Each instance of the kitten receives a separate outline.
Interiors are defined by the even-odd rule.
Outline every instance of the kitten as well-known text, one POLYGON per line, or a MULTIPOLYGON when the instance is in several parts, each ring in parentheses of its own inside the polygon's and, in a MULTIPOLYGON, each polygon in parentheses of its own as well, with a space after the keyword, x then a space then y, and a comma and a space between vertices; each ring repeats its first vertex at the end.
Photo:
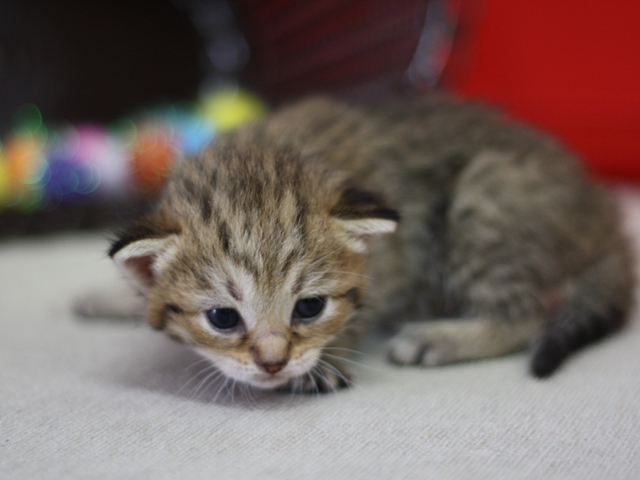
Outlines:
POLYGON ((574 351, 620 327, 631 306, 634 283, 630 247, 621 230, 619 214, 606 194, 586 178, 575 158, 548 137, 506 120, 492 110, 437 96, 399 100, 373 106, 347 105, 323 98, 311 98, 280 110, 264 121, 222 135, 196 158, 177 164, 155 211, 121 234, 108 253, 145 298, 148 323, 196 349, 228 377, 262 388, 283 388, 308 392, 333 390, 350 384, 350 376, 340 359, 366 327, 379 321, 398 330, 390 342, 388 356, 396 364, 433 366, 501 356, 533 345, 531 372, 538 377, 548 377, 574 351))

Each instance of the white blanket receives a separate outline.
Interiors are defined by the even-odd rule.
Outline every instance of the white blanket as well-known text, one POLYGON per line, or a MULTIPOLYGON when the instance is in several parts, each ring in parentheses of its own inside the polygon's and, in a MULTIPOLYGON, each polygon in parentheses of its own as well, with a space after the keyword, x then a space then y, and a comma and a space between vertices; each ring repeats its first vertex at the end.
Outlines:
MULTIPOLYGON (((108 242, 101 235, 71 235, 0 242, 0 479, 102 479, 106 478, 201 479, 554 479, 640 479, 640 324, 637 313, 627 330, 572 357, 554 377, 540 382, 527 374, 528 355, 524 353, 501 359, 429 370, 388 366, 373 339, 365 355, 354 357, 357 384, 353 389, 319 397, 249 392, 240 387, 226 389, 206 377, 212 373, 196 355, 139 322, 77 321, 68 310, 73 296, 89 287, 108 283, 118 276, 104 254, 108 242)), ((640 246, 640 192, 630 189, 618 191, 635 243, 640 246)))

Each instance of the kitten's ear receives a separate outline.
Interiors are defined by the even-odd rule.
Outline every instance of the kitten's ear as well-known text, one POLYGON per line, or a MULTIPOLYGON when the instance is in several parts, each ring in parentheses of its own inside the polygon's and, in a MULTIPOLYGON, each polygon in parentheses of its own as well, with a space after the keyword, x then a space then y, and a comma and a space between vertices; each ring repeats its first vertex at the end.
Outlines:
POLYGON ((146 291, 154 285, 158 276, 175 253, 179 229, 152 218, 140 222, 121 233, 118 239, 113 242, 108 254, 131 283, 142 291, 146 291))
POLYGON ((382 234, 394 232, 400 219, 399 212, 387 206, 381 196, 374 193, 354 188, 347 188, 342 193, 338 202, 332 209, 330 213, 346 233, 349 238, 351 247, 355 250, 361 252, 366 252, 372 239, 382 234))

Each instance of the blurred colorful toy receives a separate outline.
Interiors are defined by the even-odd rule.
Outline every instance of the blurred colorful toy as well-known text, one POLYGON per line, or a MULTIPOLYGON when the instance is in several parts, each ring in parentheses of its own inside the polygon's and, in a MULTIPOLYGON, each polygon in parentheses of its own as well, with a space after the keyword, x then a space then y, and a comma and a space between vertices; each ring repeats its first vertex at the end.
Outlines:
POLYGON ((129 119, 121 119, 108 128, 97 125, 68 126, 50 130, 43 122, 40 112, 35 105, 24 105, 15 115, 14 129, 0 144, 0 210, 17 209, 25 212, 80 203, 93 197, 107 200, 156 191, 163 183, 173 163, 178 159, 194 155, 215 138, 216 132, 236 127, 242 123, 262 116, 267 111, 264 103, 252 94, 234 89, 224 89, 205 95, 200 103, 177 105, 142 112, 129 119))
POLYGON ((224 130, 234 128, 243 123, 249 121, 266 114, 266 109, 265 105, 258 97, 247 92, 223 90, 219 90, 205 96, 202 105, 202 112, 204 117, 213 125, 217 125, 220 130, 224 130))
POLYGON ((44 157, 44 151, 45 139, 39 134, 25 131, 21 131, 5 141, 3 151, 4 165, 3 169, 6 171, 7 177, 6 181, 8 188, 4 206, 15 207, 25 210, 32 210, 40 203, 42 194, 40 186, 46 172, 46 161, 44 157))
POLYGON ((170 167, 179 154, 178 147, 174 135, 169 131, 161 126, 149 126, 144 128, 138 133, 138 137, 133 147, 132 158, 133 175, 137 185, 142 188, 152 190, 159 187, 168 173, 170 167))

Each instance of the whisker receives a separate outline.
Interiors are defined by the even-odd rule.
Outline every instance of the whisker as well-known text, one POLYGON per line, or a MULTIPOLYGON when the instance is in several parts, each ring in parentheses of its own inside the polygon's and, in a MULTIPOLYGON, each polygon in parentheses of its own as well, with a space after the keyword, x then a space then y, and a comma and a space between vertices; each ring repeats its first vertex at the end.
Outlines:
POLYGON ((229 381, 229 377, 223 376, 223 382, 219 387, 212 401, 212 403, 216 403, 217 399, 220 394, 227 386, 229 381))
MULTIPOLYGON (((321 368, 318 368, 318 373, 320 377, 324 382, 327 387, 331 390, 331 393, 336 393, 337 391, 336 387, 332 384, 321 368)), ((327 362, 321 361, 326 364, 327 362)))
MULTIPOLYGON (((302 376, 296 377, 296 381, 293 385, 293 392, 294 394, 299 396, 303 393, 304 387, 304 375, 300 375, 302 376)), ((310 374, 307 371, 306 375, 310 374)))
MULTIPOLYGON (((216 370, 212 365, 212 368, 208 368, 196 374, 189 380, 184 384, 178 392, 178 393, 189 386, 191 386, 194 381, 198 382, 196 389, 196 393, 204 381, 216 372, 216 370), (204 376, 204 379, 201 377, 204 376)), ((191 398, 193 396, 192 392, 191 398)))
POLYGON ((387 374, 391 373, 393 371, 390 369, 386 369, 375 367, 359 362, 350 359, 335 355, 330 354, 325 352, 324 356, 337 359, 338 360, 343 361, 362 367, 379 372, 387 374))
POLYGON ((230 391, 231 391, 231 405, 234 406, 235 404, 235 394, 237 382, 237 379, 233 378, 235 379, 232 379, 232 383, 230 391))
POLYGON ((190 365, 184 369, 181 373, 182 374, 186 373, 186 372, 194 367, 203 363, 207 363, 211 364, 210 360, 207 358, 201 358, 190 365))
POLYGON ((243 399, 248 402, 250 407, 253 408, 257 407, 257 405, 253 396, 253 388, 248 384, 243 382, 242 384, 241 382, 241 391, 243 395, 243 399))
POLYGON ((311 384, 315 390, 314 394, 318 396, 320 395, 320 390, 312 372, 316 373, 316 371, 318 368, 317 364, 311 370, 307 372, 307 376, 308 376, 311 382, 311 384))
MULTIPOLYGON (((178 395, 201 376, 217 368, 211 364, 202 370, 197 372, 190 377, 175 393, 175 395, 178 395)), ((183 372, 178 378, 185 374, 183 372)))
POLYGON ((208 385, 210 385, 222 374, 219 370, 215 370, 204 378, 200 383, 198 387, 192 395, 191 394, 190 400, 199 400, 201 394, 207 389, 207 382, 211 379, 212 381, 208 385))
POLYGON ((320 388, 320 382, 325 382, 323 383, 328 384, 320 366, 320 364, 316 364, 312 370, 313 373, 312 378, 311 376, 316 392, 317 396, 320 396, 321 391, 320 388))
POLYGON ((337 351, 342 351, 367 357, 371 358, 375 358, 371 355, 358 350, 340 347, 336 347, 326 346, 321 349, 324 351, 328 350, 337 351))
MULTIPOLYGON (((320 359, 318 361, 338 377, 342 379, 345 383, 347 388, 351 389, 356 386, 354 385, 352 381, 345 377, 343 373, 335 366, 324 360, 320 359)), ((336 390, 334 387, 334 391, 336 390)))
POLYGON ((298 389, 299 389, 301 382, 301 376, 297 376, 292 378, 289 382, 290 393, 297 396, 300 393, 298 389))
POLYGON ((321 368, 321 365, 318 365, 318 374, 320 378, 324 383, 326 388, 327 386, 331 391, 331 393, 335 393, 336 390, 332 384, 327 376, 325 371, 321 368))
POLYGON ((240 382, 239 385, 239 399, 241 403, 244 403, 247 399, 246 389, 246 385, 244 382, 240 382))
POLYGON ((225 391, 228 398, 232 396, 231 388, 235 382, 236 381, 232 378, 228 378, 228 380, 229 381, 225 382, 225 391))

